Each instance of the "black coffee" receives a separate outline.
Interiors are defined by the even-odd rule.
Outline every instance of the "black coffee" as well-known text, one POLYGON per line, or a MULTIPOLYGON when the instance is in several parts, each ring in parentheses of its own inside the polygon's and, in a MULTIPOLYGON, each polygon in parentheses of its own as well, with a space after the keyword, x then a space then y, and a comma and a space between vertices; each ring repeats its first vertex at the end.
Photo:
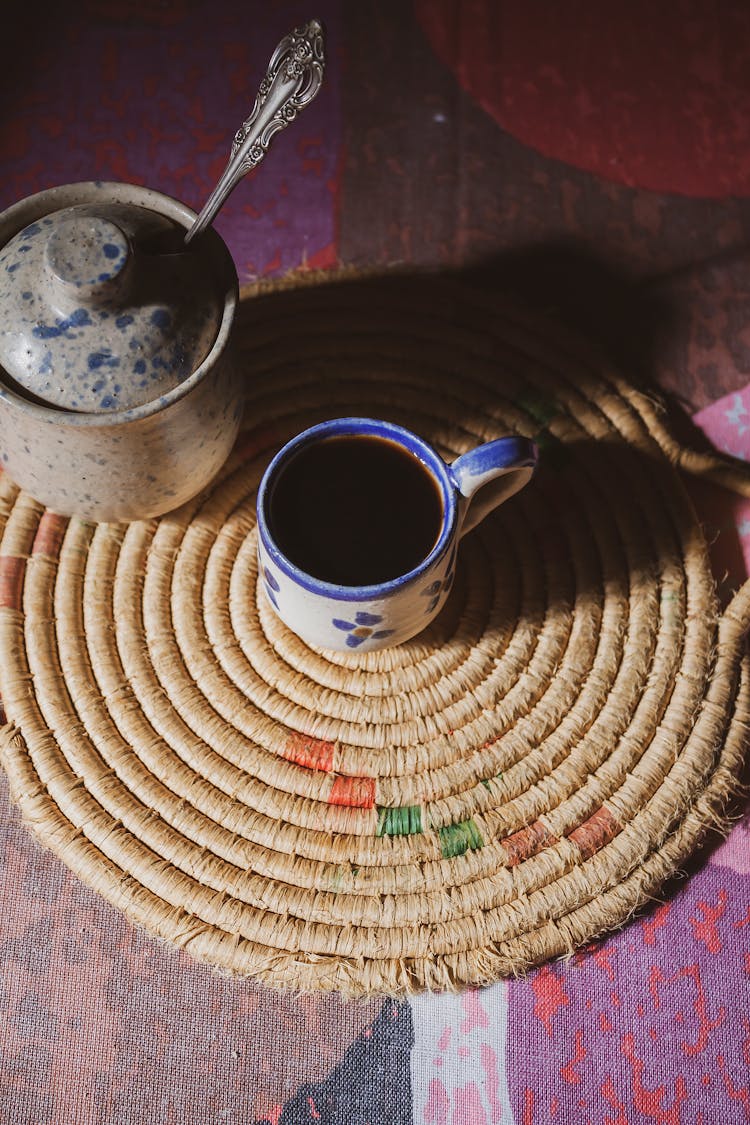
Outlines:
POLYGON ((442 520, 442 500, 439 485, 417 457, 389 439, 367 436, 332 436, 302 447, 279 474, 270 494, 267 510, 271 534, 282 552, 301 570, 320 580, 348 586, 370 585, 385 582, 413 569, 430 553, 439 536, 442 520))

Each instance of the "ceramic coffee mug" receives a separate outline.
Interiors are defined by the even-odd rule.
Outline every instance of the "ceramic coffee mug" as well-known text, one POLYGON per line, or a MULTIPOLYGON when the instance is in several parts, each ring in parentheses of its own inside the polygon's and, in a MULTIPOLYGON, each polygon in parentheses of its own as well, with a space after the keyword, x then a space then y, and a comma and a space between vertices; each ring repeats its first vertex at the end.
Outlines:
POLYGON ((453 582, 459 538, 530 481, 537 461, 536 445, 524 437, 508 436, 483 444, 447 464, 425 440, 398 425, 368 418, 341 418, 318 424, 295 437, 273 458, 262 479, 257 498, 259 570, 268 598, 281 619, 305 642, 326 649, 371 651, 397 644, 417 634, 440 612, 453 582))

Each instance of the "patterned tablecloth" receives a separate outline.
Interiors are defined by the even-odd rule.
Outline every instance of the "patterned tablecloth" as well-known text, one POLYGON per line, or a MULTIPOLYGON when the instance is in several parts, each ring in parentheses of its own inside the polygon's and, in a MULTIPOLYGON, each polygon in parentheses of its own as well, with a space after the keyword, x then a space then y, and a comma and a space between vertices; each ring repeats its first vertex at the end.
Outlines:
MULTIPOLYGON (((231 248, 242 281, 301 268, 427 266, 507 290, 594 340, 629 377, 671 391, 711 443, 742 458, 750 455, 750 13, 746 5, 680 0, 662 6, 636 1, 617 10, 588 0, 497 5, 488 0, 326 0, 312 13, 287 0, 269 4, 192 0, 86 0, 72 5, 9 4, 3 9, 5 62, 0 103, 0 206, 57 183, 96 178, 146 183, 199 207, 224 166, 232 133, 247 114, 271 48, 294 24, 316 15, 327 24, 329 64, 324 92, 288 134, 278 138, 266 164, 238 187, 216 223, 231 248)), ((0 790, 0 1120, 11 1125, 302 1125, 543 1125, 547 1123, 729 1125, 750 1120, 750 816, 745 809, 725 843, 710 842, 658 904, 566 963, 549 964, 525 978, 455 995, 345 1003, 334 996, 290 996, 220 977, 134 928, 30 839, 1 783, 0 790)), ((750 503, 693 486, 724 593, 736 588, 750 566, 750 503)))

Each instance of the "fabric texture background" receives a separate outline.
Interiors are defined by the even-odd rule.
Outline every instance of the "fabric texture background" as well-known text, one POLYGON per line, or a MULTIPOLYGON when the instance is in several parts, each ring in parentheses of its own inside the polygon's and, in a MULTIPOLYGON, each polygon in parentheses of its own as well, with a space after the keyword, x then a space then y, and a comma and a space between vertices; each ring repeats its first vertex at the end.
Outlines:
MULTIPOLYGON (((690 437, 750 460, 750 271, 746 254, 750 229, 746 132, 750 106, 747 71, 748 14, 743 6, 679 0, 668 22, 643 3, 611 18, 590 1, 567 6, 564 25, 541 0, 518 13, 488 2, 324 3, 312 14, 285 0, 273 4, 87 0, 67 7, 9 5, 4 15, 7 63, 0 78, 0 206, 57 183, 100 178, 145 183, 199 207, 224 165, 232 133, 246 115, 272 47, 300 18, 321 17, 328 30, 329 69, 323 93, 288 134, 277 139, 265 165, 238 187, 216 223, 232 250, 242 282, 298 268, 414 266, 506 291, 594 342, 631 381, 671 394, 676 420, 690 437), (649 28, 636 43, 632 27, 649 28)), ((309 1123, 371 1125, 627 1125, 737 1125, 750 1119, 750 815, 745 804, 726 842, 710 840, 654 906, 568 962, 549 964, 523 978, 456 995, 344 1003, 335 996, 289 996, 221 977, 135 929, 30 838, 1 781, 0 786, 0 1119, 16 1125, 184 1125, 309 1123)), ((724 601, 749 572, 749 506, 710 486, 691 485, 724 601)))

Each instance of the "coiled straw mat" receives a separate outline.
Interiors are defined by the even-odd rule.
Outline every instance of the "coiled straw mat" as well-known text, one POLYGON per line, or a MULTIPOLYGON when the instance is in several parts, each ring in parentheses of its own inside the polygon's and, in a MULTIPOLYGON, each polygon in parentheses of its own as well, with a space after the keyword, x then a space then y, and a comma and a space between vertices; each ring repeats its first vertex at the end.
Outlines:
POLYGON ((8 717, 1 750, 14 795, 29 826, 79 877, 145 927, 213 965, 280 986, 358 994, 448 988, 491 981, 571 950, 624 922, 687 857, 707 827, 722 823, 747 743, 750 684, 744 637, 750 618, 748 585, 720 615, 703 535, 677 470, 696 471, 750 495, 747 469, 683 449, 670 437, 658 405, 592 360, 578 342, 545 336, 506 302, 450 283, 397 277, 300 281, 244 296, 239 327, 240 358, 248 385, 247 427, 220 479, 195 501, 158 521, 97 526, 56 516, 4 481, 0 570, 0 686, 8 717), (442 616, 414 641, 376 654, 329 654, 307 648, 276 619, 257 580, 254 499, 262 469, 281 442, 316 420, 352 413, 387 417, 431 439, 447 459, 510 430, 539 438, 543 461, 534 482, 462 541, 455 584, 442 616))

